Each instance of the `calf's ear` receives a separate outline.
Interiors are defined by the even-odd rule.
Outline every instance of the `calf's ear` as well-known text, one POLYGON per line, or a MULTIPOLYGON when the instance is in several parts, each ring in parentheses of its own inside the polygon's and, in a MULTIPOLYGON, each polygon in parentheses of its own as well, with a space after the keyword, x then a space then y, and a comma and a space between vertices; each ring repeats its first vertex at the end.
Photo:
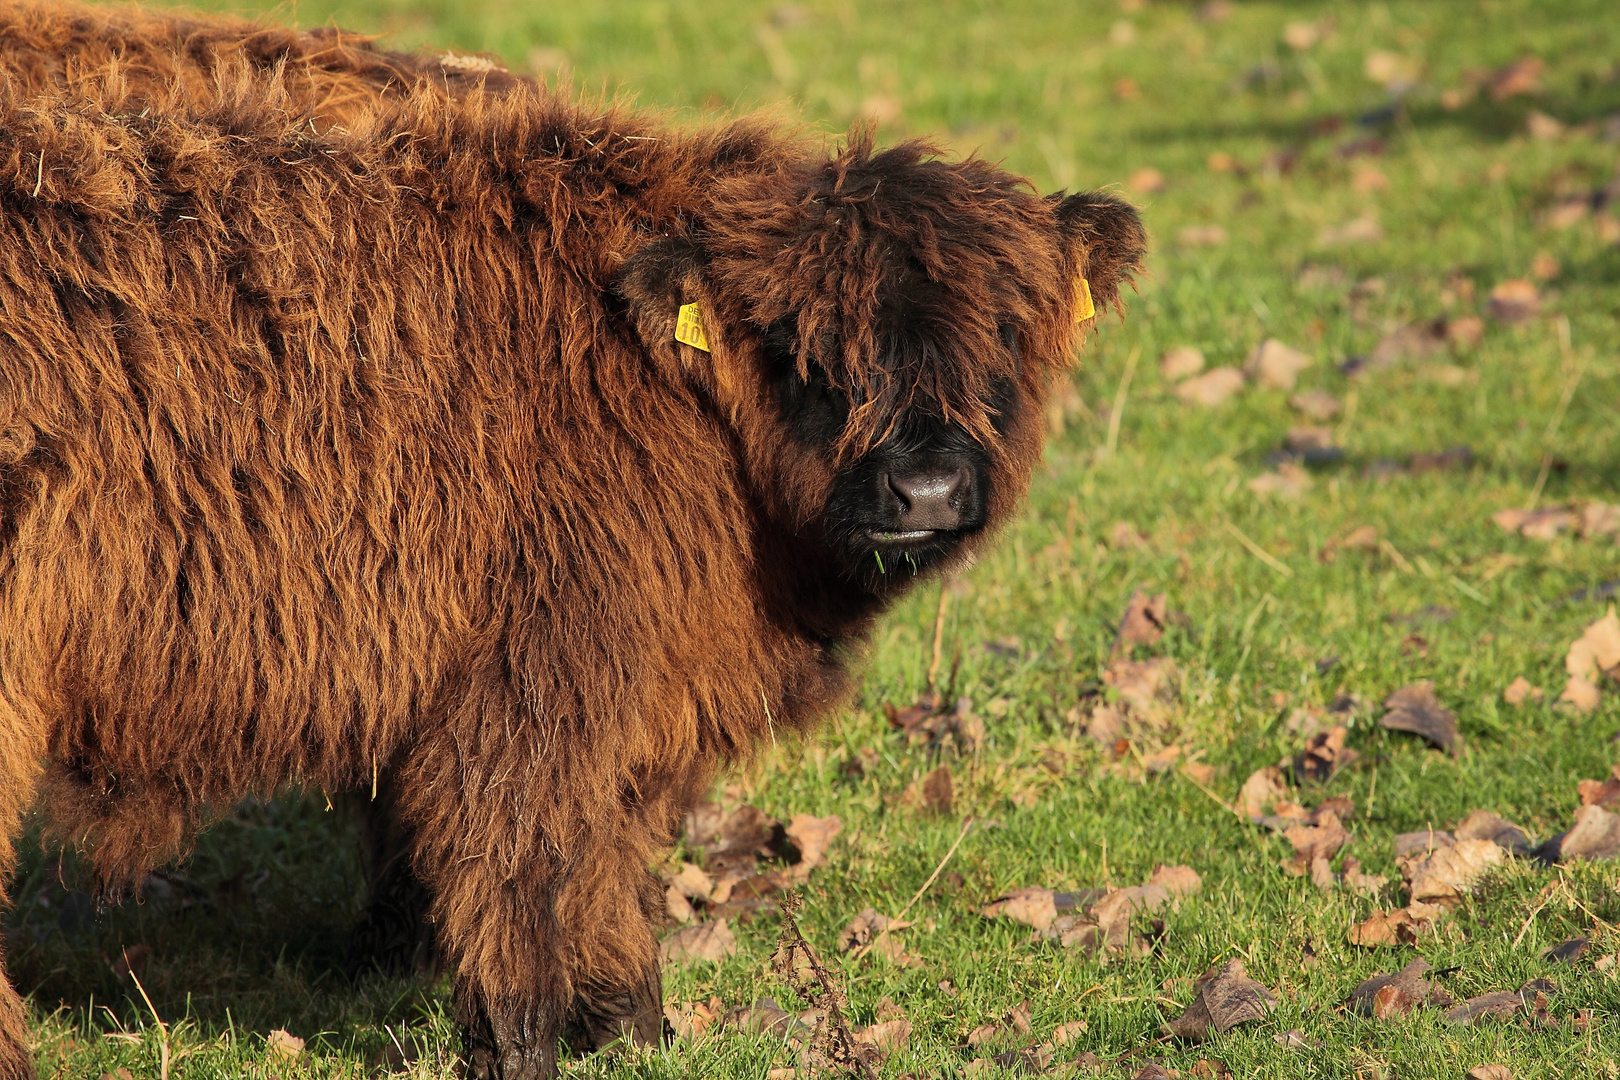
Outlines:
POLYGON ((1095 191, 1070 195, 1060 201, 1055 211, 1060 234, 1077 276, 1086 279, 1096 308, 1101 310, 1118 305, 1120 285, 1134 279, 1134 274, 1141 270, 1146 247, 1146 235, 1138 211, 1127 202, 1108 193, 1095 191))
MULTIPOLYGON (((631 255, 620 268, 616 284, 617 291, 626 301, 635 330, 645 346, 657 356, 671 358, 677 357, 677 327, 681 325, 683 338, 692 339, 689 317, 684 324, 680 313, 684 306, 696 304, 701 313, 706 306, 703 272, 708 260, 707 253, 697 240, 685 235, 669 235, 652 240, 631 255)), ((706 333, 713 335, 713 327, 706 327, 706 333)))

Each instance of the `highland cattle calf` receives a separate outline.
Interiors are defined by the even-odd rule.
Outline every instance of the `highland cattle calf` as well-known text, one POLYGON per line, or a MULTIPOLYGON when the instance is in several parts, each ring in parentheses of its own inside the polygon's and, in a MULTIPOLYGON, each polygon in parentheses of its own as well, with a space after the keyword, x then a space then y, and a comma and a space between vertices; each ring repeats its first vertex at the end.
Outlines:
MULTIPOLYGON (((109 892, 183 853, 210 809, 298 783, 385 802, 453 980, 469 1073, 485 1078, 553 1076, 560 1037, 575 1049, 659 1037, 662 1001, 651 922, 662 896, 648 868, 719 771, 776 728, 802 731, 847 694, 850 662, 876 618, 919 574, 963 560, 1012 514, 1039 455, 1045 399, 1097 307, 1114 305, 1144 246, 1135 211, 1105 194, 1040 197, 1024 181, 977 160, 947 161, 919 143, 878 151, 860 137, 838 153, 757 120, 679 131, 625 110, 586 108, 524 82, 447 94, 431 80, 389 93, 321 128, 277 65, 238 64, 212 93, 155 106, 115 78, 15 80, 0 87, 0 872, 30 808, 85 856, 109 892)), ((32 1075, 21 1000, 0 980, 0 1080, 32 1075)))

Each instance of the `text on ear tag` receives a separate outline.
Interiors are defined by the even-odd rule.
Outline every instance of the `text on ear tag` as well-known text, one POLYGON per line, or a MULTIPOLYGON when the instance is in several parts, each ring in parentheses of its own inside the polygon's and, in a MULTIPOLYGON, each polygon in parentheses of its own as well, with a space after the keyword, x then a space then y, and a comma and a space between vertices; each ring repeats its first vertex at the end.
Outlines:
POLYGON ((1078 322, 1093 318, 1096 314, 1093 300, 1087 279, 1082 277, 1077 279, 1074 298, 1075 322, 1078 322))
POLYGON ((710 351, 706 337, 698 304, 690 303, 679 307, 675 332, 675 340, 706 352, 710 351))

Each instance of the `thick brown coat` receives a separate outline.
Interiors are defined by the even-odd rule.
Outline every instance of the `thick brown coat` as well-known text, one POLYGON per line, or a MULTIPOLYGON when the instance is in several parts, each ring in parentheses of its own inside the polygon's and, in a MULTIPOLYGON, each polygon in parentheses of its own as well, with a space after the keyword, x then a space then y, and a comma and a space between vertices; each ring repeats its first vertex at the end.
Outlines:
MULTIPOLYGON (((762 120, 679 132, 622 109, 589 109, 512 79, 494 91, 439 76, 379 77, 369 45, 295 80, 287 63, 195 62, 166 16, 133 16, 145 71, 190 64, 168 92, 90 63, 50 68, 26 57, 95 52, 33 8, 33 36, 0 49, 19 76, 0 89, 0 875, 23 814, 35 804, 114 889, 183 852, 210 809, 294 783, 364 793, 384 787, 408 832, 440 945, 453 964, 471 1067, 490 1076, 548 1075, 558 1032, 622 1024, 655 1038, 659 1003, 649 866, 718 769, 777 729, 802 730, 845 694, 850 654, 900 584, 851 574, 821 524, 838 478, 916 414, 975 436, 987 461, 989 526, 1007 520, 1039 454, 1041 403, 1076 334, 1073 282, 1086 275, 1101 309, 1141 256, 1135 213, 1105 196, 1040 199, 1017 179, 980 162, 943 163, 918 146, 877 153, 861 141, 835 156, 762 120), (802 373, 814 365, 853 408, 835 443, 808 447, 782 420, 761 342, 788 319, 802 373), (677 305, 702 305, 712 353, 672 342, 677 305), (309 123, 342 98, 341 123, 309 123)), ((0 1080, 29 1075, 20 1002, 0 980, 0 1080)))

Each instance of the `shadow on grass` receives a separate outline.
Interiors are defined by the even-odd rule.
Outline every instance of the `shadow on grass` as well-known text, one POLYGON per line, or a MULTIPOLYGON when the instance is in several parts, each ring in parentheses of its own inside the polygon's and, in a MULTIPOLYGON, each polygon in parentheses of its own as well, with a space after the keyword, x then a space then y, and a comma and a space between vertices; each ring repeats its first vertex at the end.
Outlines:
POLYGON ((431 1007, 435 988, 426 981, 372 979, 353 984, 344 972, 349 937, 366 900, 359 823, 326 806, 324 798, 289 795, 270 801, 249 800, 204 830, 190 856, 180 864, 162 868, 146 880, 141 897, 98 906, 89 872, 72 853, 44 849, 37 834, 24 838, 20 864, 10 890, 13 902, 3 919, 8 975, 42 1014, 64 1008, 88 1028, 133 1024, 147 1014, 131 972, 165 1021, 188 1017, 206 1030, 244 1029, 343 1032, 408 1019, 431 1007))

